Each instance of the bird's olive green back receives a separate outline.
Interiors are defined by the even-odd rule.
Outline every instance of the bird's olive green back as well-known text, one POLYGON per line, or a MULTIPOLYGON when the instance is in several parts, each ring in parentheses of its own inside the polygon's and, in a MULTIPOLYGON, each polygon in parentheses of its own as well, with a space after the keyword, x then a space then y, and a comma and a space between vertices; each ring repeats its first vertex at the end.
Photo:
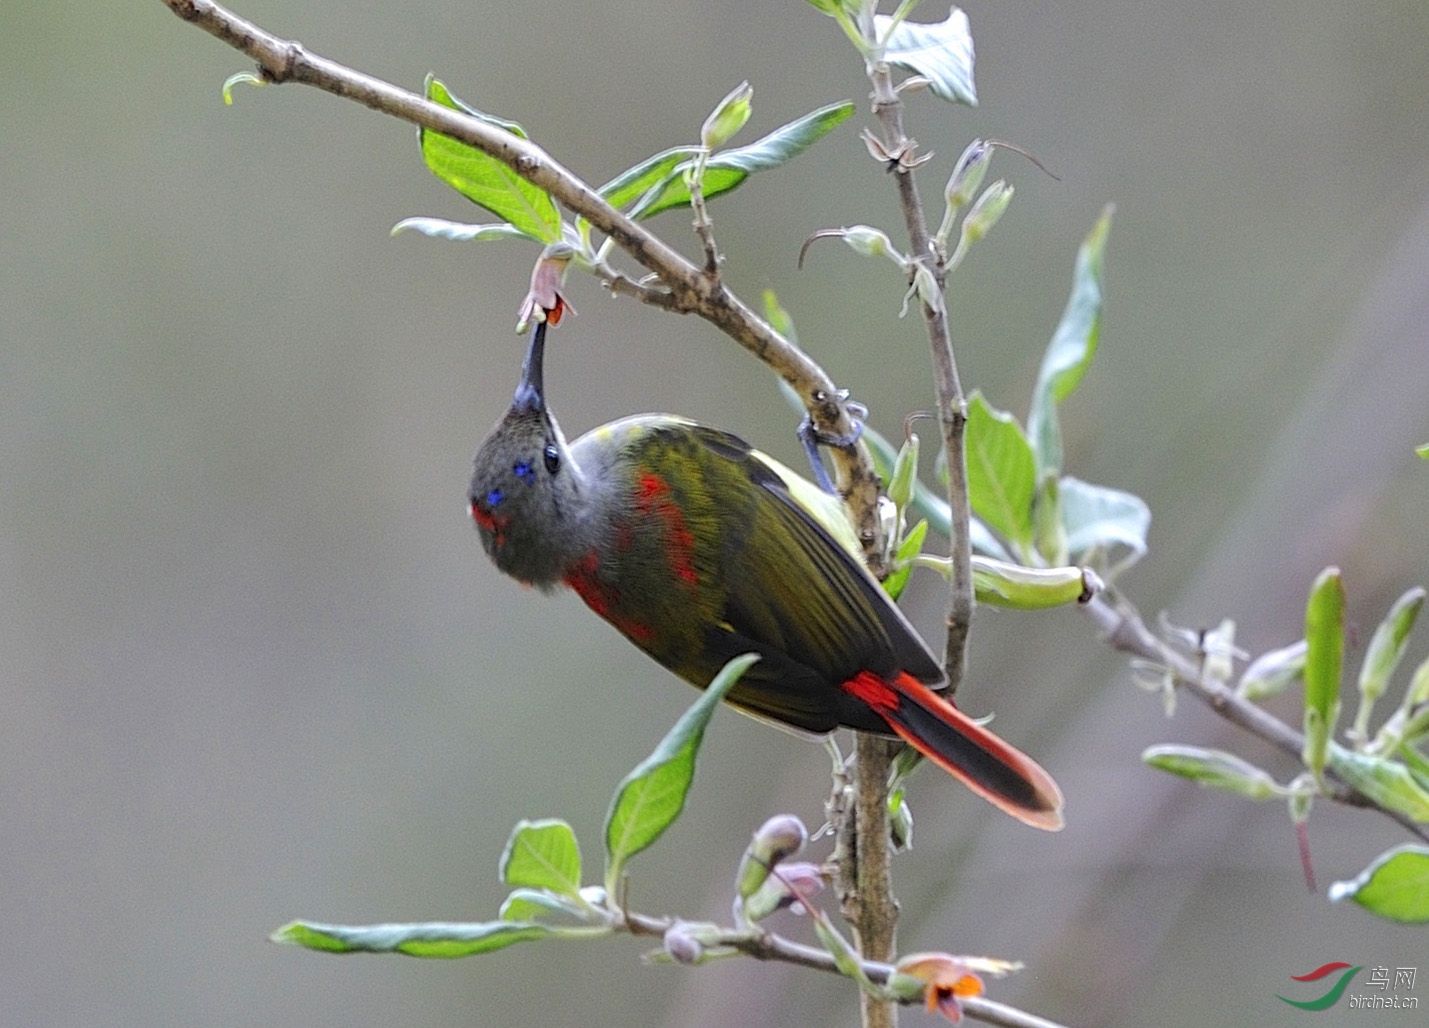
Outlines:
POLYGON ((793 473, 729 434, 666 416, 646 415, 602 426, 575 442, 573 451, 611 515, 597 575, 606 590, 597 597, 613 606, 605 616, 653 658, 702 688, 729 658, 753 650, 764 658, 746 673, 730 700, 758 714, 811 731, 826 731, 841 724, 866 730, 888 731, 866 706, 850 702, 840 685, 863 670, 889 677, 903 670, 932 685, 943 680, 937 661, 861 562, 798 502, 788 483, 793 473))

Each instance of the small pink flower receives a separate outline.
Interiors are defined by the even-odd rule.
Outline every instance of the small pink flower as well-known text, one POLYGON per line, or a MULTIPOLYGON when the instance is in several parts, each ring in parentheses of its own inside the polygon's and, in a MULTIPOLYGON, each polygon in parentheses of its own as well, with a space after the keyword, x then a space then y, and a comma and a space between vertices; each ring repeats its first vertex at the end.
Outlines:
POLYGON ((523 332, 532 323, 548 322, 552 326, 558 325, 566 310, 575 313, 574 308, 561 292, 566 271, 574 254, 568 245, 558 243, 548 247, 535 264, 531 277, 530 286, 518 312, 518 332, 523 332))

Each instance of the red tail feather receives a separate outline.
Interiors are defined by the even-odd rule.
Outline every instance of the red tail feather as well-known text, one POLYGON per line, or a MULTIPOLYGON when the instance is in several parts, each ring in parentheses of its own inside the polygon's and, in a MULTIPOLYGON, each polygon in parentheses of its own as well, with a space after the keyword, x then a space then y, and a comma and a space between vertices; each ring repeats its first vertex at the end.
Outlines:
POLYGON ((1036 762, 969 718, 905 671, 889 682, 870 672, 862 672, 844 684, 844 689, 878 713, 895 733, 949 773, 1008 814, 1034 827, 1052 831, 1063 828, 1061 792, 1052 777, 1036 762))

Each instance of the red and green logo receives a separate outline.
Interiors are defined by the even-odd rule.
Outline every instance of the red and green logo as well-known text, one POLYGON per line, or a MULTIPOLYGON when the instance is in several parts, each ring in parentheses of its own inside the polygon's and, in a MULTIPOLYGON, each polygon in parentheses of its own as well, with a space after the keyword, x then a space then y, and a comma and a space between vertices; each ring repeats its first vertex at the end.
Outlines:
POLYGON ((1320 981, 1338 972, 1342 972, 1326 992, 1317 999, 1302 1001, 1293 1000, 1277 994, 1278 998, 1290 1005, 1304 1010, 1315 1011, 1326 1010, 1338 1002, 1354 975, 1361 970, 1363 965, 1354 966, 1342 961, 1338 961, 1325 964, 1310 973, 1299 976, 1291 976, 1293 980, 1303 982, 1320 981))

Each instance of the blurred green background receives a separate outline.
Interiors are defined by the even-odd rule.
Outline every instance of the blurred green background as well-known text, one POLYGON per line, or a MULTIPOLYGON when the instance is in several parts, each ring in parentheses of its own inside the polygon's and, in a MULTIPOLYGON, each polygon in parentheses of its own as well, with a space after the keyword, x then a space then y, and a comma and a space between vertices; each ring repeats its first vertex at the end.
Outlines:
MULTIPOLYGON (((322 957, 265 941, 284 920, 487 919, 501 901, 496 859, 517 818, 564 816, 594 850, 609 791, 694 696, 567 596, 544 598, 497 576, 462 511, 469 453, 509 400, 521 349, 511 327, 535 251, 520 244, 461 245, 386 233, 408 214, 474 218, 477 211, 422 170, 411 128, 302 86, 240 90, 225 109, 218 86, 246 61, 151 0, 103 4, 8 4, 0 9, 0 185, 0 1023, 18 1025, 601 1025, 856 1024, 852 987, 832 977, 737 961, 691 971, 640 966, 640 942, 530 947, 457 963, 322 957)), ((909 129, 936 158, 923 182, 932 196, 971 137, 1006 138, 1038 154, 1060 182, 1007 155, 994 168, 1017 186, 1013 208, 957 275, 949 294, 964 381, 1019 412, 1067 292, 1074 249, 1107 200, 1117 204, 1107 264, 1109 303, 1097 362, 1064 413, 1072 473, 1144 495, 1154 511, 1150 556, 1122 581, 1142 609, 1197 628, 1233 616, 1252 651, 1297 638, 1306 586, 1325 563, 1344 567, 1359 644, 1402 589, 1429 581, 1429 468, 1411 453, 1429 434, 1429 124, 1424 101, 1429 9, 1417 0, 1364 7, 1324 1, 1293 4, 996 4, 971 7, 982 106, 972 111, 913 97, 909 129)), ((1185 700, 1169 722, 1077 613, 981 612, 963 703, 1041 759, 1067 791, 1069 826, 1059 837, 1029 831, 933 773, 915 783, 916 849, 897 862, 902 947, 994 954, 1030 965, 993 994, 1072 1025, 1299 1025, 1314 1019, 1273 998, 1321 963, 1422 964, 1426 935, 1307 893, 1284 811, 1205 792, 1145 770, 1139 752, 1162 740, 1230 745, 1285 778, 1291 765, 1185 700)), ((414 89, 433 70, 478 106, 518 120, 561 161, 596 183, 650 152, 693 140, 709 107, 745 77, 756 87, 749 138, 832 99, 865 100, 868 86, 837 28, 804 3, 404 4, 238 0, 239 12, 326 55, 414 89)), ((903 286, 889 270, 828 243, 796 272, 798 246, 813 229, 862 222, 897 227, 893 188, 856 139, 863 112, 807 156, 713 206, 730 284, 750 298, 772 286, 796 319, 803 343, 891 434, 931 397, 921 326, 895 318, 903 286)), ((547 385, 569 433, 638 410, 672 410, 726 427, 795 462, 794 421, 764 370, 699 320, 664 316, 574 278, 569 289, 580 313, 551 359, 547 385)), ((665 842, 633 865, 636 908, 720 919, 747 833, 777 810, 818 822, 828 782, 824 752, 730 713, 714 721, 689 811, 665 842)), ((1385 817, 1321 805, 1309 827, 1322 890, 1403 837, 1385 817)), ((937 639, 942 589, 928 578, 910 596, 912 616, 937 639)), ((693 254, 684 213, 654 225, 693 254)))

